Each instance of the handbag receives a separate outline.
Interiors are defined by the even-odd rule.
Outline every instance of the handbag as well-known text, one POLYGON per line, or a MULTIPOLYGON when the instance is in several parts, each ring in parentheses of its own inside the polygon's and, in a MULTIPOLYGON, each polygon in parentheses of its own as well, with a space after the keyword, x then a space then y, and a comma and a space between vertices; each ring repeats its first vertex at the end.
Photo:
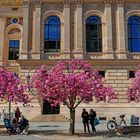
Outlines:
POLYGON ((99 119, 96 117, 95 116, 94 122, 94 126, 96 126, 96 125, 100 124, 99 119))

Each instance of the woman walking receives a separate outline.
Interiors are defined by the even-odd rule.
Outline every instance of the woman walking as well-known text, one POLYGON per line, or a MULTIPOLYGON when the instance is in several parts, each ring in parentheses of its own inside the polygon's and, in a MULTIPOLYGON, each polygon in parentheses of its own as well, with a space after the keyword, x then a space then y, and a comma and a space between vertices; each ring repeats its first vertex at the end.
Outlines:
POLYGON ((90 109, 89 117, 92 130, 93 134, 96 134, 96 130, 94 122, 96 117, 96 112, 92 109, 90 109))

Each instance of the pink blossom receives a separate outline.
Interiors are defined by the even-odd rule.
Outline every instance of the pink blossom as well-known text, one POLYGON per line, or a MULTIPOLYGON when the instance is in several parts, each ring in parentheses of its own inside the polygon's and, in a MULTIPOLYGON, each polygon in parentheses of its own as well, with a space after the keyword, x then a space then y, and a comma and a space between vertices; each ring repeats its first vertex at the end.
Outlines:
POLYGON ((47 70, 45 65, 43 66, 39 69, 37 74, 33 76, 31 82, 31 86, 36 89, 38 93, 42 98, 47 100, 53 105, 57 105, 62 103, 66 105, 67 105, 68 108, 74 108, 74 109, 82 102, 88 103, 93 101, 93 97, 95 97, 97 101, 109 101, 116 98, 116 94, 114 90, 113 90, 111 86, 107 87, 103 85, 102 79, 99 75, 97 70, 93 69, 90 64, 86 61, 78 59, 71 59, 73 60, 62 61, 58 62, 51 70, 47 70))
POLYGON ((3 100, 7 100, 7 101, 16 103, 19 102, 26 104, 29 102, 29 98, 27 93, 25 93, 26 89, 26 86, 21 85, 22 83, 22 82, 19 77, 15 76, 13 73, 2 67, 0 67, 0 99, 3 100))

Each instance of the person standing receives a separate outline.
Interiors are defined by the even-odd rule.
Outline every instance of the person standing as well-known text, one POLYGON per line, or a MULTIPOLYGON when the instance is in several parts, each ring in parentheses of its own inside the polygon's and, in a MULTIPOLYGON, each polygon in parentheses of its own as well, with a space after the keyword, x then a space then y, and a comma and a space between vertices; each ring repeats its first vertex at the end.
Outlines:
POLYGON ((92 130, 93 133, 96 134, 96 130, 94 122, 96 117, 96 112, 92 109, 90 109, 89 118, 90 119, 90 123, 92 130))
POLYGON ((21 113, 18 107, 15 112, 15 117, 17 120, 18 123, 19 121, 20 116, 21 118, 21 113))
POLYGON ((90 133, 89 124, 89 115, 87 111, 85 110, 87 109, 83 109, 83 111, 81 115, 83 124, 84 126, 84 130, 86 134, 86 126, 87 128, 89 133, 90 133))

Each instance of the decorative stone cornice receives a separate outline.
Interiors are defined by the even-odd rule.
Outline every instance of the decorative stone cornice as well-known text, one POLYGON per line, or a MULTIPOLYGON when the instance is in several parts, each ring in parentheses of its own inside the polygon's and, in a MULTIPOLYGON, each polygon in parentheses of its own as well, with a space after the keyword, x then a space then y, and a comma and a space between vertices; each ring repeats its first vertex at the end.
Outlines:
POLYGON ((0 0, 0 6, 22 6, 23 4, 23 0, 0 0))
POLYGON ((76 7, 82 7, 83 0, 82 2, 82 0, 75 0, 76 7))
POLYGON ((41 7, 42 1, 43 0, 34 0, 34 3, 35 7, 41 7))
POLYGON ((63 3, 64 7, 69 7, 70 5, 70 0, 63 0, 63 3))

